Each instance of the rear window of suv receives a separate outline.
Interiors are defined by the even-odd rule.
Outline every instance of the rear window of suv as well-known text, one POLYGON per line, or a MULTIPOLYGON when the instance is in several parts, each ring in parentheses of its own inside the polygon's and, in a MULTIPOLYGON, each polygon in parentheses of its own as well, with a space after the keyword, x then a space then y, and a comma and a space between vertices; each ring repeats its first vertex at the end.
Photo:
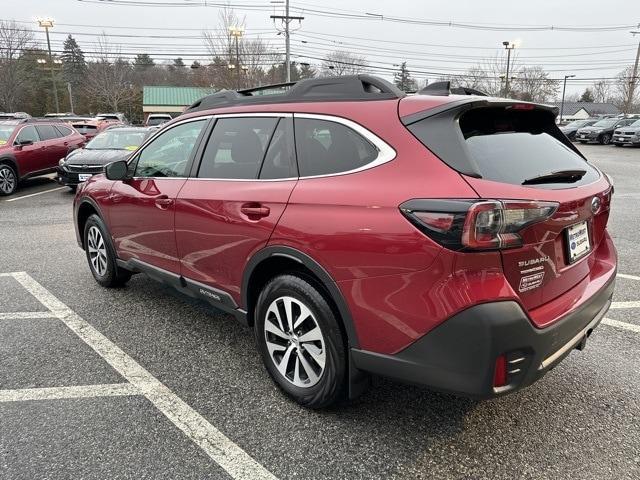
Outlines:
POLYGON ((501 107, 472 108, 460 115, 457 126, 455 120, 445 125, 427 118, 409 126, 413 134, 444 161, 455 169, 464 164, 459 157, 465 157, 468 170, 475 170, 476 175, 484 179, 510 184, 521 185, 526 181, 560 171, 584 170, 585 174, 577 181, 569 181, 542 182, 535 186, 541 188, 564 188, 591 183, 599 177, 598 171, 562 140, 563 136, 559 132, 555 135, 556 128, 553 115, 548 111, 540 109, 523 110, 501 107), (451 147, 450 142, 461 142, 465 145, 451 147), (457 128, 462 135, 453 135, 451 131, 457 128))

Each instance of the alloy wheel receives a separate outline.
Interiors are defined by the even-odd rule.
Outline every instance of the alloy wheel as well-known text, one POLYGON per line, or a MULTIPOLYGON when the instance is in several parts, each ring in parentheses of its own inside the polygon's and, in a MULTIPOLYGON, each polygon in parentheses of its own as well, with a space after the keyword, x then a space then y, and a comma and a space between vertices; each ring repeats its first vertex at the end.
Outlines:
POLYGON ((4 167, 0 167, 0 190, 5 194, 10 194, 14 191, 16 183, 16 179, 15 174, 11 168, 7 166, 2 166, 4 167))
POLYGON ((283 296, 274 300, 268 308, 264 324, 264 334, 270 358, 278 371, 285 379, 297 387, 308 388, 317 384, 320 380, 325 369, 326 359, 325 340, 317 320, 309 308, 299 300, 290 296, 283 296))
POLYGON ((95 226, 90 226, 87 236, 87 246, 92 267, 97 274, 102 277, 106 274, 107 268, 107 255, 106 246, 101 231, 95 226))

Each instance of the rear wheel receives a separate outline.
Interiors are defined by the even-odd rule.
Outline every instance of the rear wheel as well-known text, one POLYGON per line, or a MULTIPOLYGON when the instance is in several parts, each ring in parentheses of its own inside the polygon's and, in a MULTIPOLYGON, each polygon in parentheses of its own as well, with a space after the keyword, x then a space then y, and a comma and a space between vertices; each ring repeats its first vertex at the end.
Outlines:
POLYGON ((93 214, 86 221, 84 232, 84 243, 87 260, 91 271, 95 279, 101 286, 110 288, 124 285, 131 278, 131 272, 118 267, 116 261, 115 249, 111 243, 105 224, 99 216, 93 214))
POLYGON ((292 275, 282 275, 273 279, 264 287, 257 301, 254 327, 257 344, 268 372, 281 389, 301 405, 311 408, 320 408, 333 404, 342 398, 345 384, 346 361, 345 346, 339 322, 329 304, 317 288, 305 279, 292 275))
POLYGON ((603 134, 599 139, 599 143, 603 145, 607 145, 610 144, 611 140, 611 135, 609 134, 603 134))
POLYGON ((7 196, 13 194, 17 190, 18 182, 17 176, 15 171, 11 165, 7 164, 0 164, 0 195, 7 196))

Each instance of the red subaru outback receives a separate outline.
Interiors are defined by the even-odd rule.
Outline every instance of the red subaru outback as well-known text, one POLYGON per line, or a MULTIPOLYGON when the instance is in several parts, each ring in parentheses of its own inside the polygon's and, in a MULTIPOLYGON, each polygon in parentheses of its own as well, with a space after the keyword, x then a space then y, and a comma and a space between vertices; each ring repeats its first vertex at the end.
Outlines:
POLYGON ((79 188, 74 204, 78 240, 97 283, 107 287, 122 285, 139 271, 227 311, 252 327, 267 370, 279 387, 304 406, 322 407, 345 396, 354 397, 366 386, 370 373, 482 399, 504 394, 529 385, 550 370, 574 348, 581 348, 610 305, 616 270, 616 252, 606 228, 613 189, 608 177, 587 161, 556 126, 554 107, 477 95, 455 95, 443 84, 409 97, 379 78, 362 75, 301 81, 280 95, 258 95, 259 90, 219 93, 202 99, 144 144, 128 161, 113 162, 79 188))
POLYGON ((55 172, 59 161, 71 151, 84 146, 85 138, 71 127, 57 120, 45 119, 41 120, 28 118, 28 119, 9 120, 0 122, 0 195, 11 195, 17 190, 19 181, 31 177, 55 172))

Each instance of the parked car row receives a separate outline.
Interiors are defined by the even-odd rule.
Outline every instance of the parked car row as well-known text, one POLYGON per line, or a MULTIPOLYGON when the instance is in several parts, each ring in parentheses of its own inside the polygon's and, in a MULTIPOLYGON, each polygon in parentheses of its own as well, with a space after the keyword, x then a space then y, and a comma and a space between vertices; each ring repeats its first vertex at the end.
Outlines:
POLYGON ((597 118, 574 121, 559 128, 570 140, 585 144, 588 143, 598 143, 604 145, 613 144, 617 146, 630 145, 640 145, 640 119, 633 117, 621 118, 616 117, 612 118, 595 119, 597 118))
POLYGON ((65 122, 59 117, 50 117, 41 119, 27 118, 0 121, 0 196, 12 195, 17 189, 20 182, 28 178, 58 172, 58 183, 69 186, 73 190, 81 182, 86 180, 93 174, 101 172, 105 164, 115 160, 126 159, 157 127, 133 127, 124 125, 118 121, 87 119, 83 120, 73 117, 75 121, 70 124, 65 122))

